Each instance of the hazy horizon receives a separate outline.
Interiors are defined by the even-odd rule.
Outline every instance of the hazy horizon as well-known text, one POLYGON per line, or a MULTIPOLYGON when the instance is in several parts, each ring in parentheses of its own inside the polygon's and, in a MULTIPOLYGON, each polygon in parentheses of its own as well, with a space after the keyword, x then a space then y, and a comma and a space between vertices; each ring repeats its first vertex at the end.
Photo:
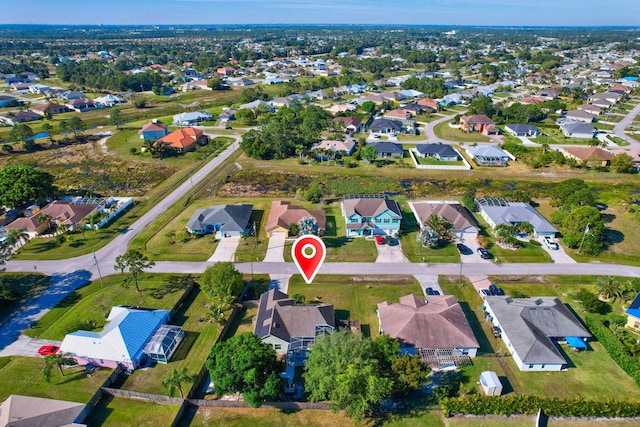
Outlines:
POLYGON ((528 0, 433 0, 428 3, 408 0, 403 3, 371 0, 273 0, 269 2, 254 0, 237 0, 230 2, 226 0, 113 0, 102 2, 83 0, 32 0, 27 7, 16 2, 9 2, 3 6, 0 24, 101 25, 263 25, 342 25, 346 24, 397 25, 420 25, 514 27, 639 27, 640 3, 627 0, 612 0, 605 4, 592 0, 567 0, 560 2, 553 0, 540 0, 532 5, 528 0))

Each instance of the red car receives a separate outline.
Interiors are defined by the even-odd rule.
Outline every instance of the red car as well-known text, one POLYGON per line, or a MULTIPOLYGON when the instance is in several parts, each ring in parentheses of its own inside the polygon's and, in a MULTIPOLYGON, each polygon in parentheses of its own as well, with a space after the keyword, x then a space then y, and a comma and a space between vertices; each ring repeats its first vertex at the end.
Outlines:
POLYGON ((38 351, 37 351, 39 355, 47 356, 56 354, 59 350, 59 347, 55 346, 44 346, 40 347, 38 351))
POLYGON ((386 243, 386 239, 385 236, 384 236, 379 235, 375 236, 376 243, 379 245, 384 245, 386 243))

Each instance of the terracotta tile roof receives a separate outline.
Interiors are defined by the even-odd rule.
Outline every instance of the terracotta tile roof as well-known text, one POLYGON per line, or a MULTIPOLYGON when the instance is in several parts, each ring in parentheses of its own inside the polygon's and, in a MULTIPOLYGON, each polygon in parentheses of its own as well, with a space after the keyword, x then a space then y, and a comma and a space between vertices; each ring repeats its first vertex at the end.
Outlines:
POLYGON ((401 303, 391 304, 386 301, 378 304, 378 312, 382 331, 392 337, 418 348, 430 349, 439 348, 479 348, 479 345, 467 320, 455 296, 448 295, 438 296, 430 296, 427 301, 417 295, 407 295, 399 299, 401 303))
POLYGON ((157 141, 157 143, 162 143, 169 146, 180 149, 186 150, 194 146, 199 138, 203 135, 203 131, 199 129, 188 127, 176 130, 165 136, 157 141))
POLYGON ((280 227, 287 229, 291 223, 297 223, 304 217, 311 217, 315 218, 320 229, 324 230, 326 226, 326 213, 322 210, 308 210, 300 206, 291 205, 291 202, 287 201, 273 201, 271 207, 265 228, 267 232, 280 227))

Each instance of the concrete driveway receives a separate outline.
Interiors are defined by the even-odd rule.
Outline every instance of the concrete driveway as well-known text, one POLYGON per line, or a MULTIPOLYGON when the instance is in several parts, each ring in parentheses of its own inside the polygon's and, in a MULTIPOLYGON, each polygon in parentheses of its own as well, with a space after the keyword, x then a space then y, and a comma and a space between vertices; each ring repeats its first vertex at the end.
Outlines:
POLYGON ((467 238, 460 240, 461 239, 456 239, 453 244, 461 243, 470 249, 473 253, 464 255, 460 255, 461 262, 465 264, 472 263, 490 263, 493 261, 490 259, 485 259, 481 258, 477 251, 479 244, 475 238, 467 238))
POLYGON ((376 259, 376 263, 408 263, 409 261, 403 253, 400 243, 397 239, 393 239, 395 244, 391 245, 386 244, 382 245, 376 244, 378 255, 376 259))
POLYGON ((211 262, 223 262, 225 261, 234 262, 235 252, 240 241, 240 237, 223 237, 218 244, 217 248, 208 261, 211 262))
POLYGON ((421 287, 424 295, 428 297, 426 290, 426 288, 430 287, 434 290, 439 291, 441 295, 445 295, 444 294, 439 284, 437 275, 413 275, 418 280, 421 287))
POLYGON ((23 356, 44 358, 44 356, 39 355, 37 352, 40 347, 47 345, 60 346, 62 341, 47 340, 34 338, 21 334, 20 335, 17 340, 3 348, 0 352, 0 357, 13 356, 23 356))
POLYGON ((544 245, 542 238, 538 239, 542 244, 542 248, 550 255, 554 263, 567 264, 575 263, 577 262, 566 253, 563 247, 559 245, 557 250, 550 249, 544 245))
POLYGON ((285 237, 285 233, 281 232, 272 232, 268 242, 268 246, 264 262, 284 262, 284 253, 285 237))

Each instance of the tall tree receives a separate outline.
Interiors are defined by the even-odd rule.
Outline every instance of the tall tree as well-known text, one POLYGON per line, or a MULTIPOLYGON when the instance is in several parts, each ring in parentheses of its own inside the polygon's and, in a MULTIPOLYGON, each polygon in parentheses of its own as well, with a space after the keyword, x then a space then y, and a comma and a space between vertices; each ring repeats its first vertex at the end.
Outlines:
POLYGON ((342 331, 320 336, 312 347, 310 354, 306 362, 304 376, 307 391, 312 402, 330 400, 334 409, 344 409, 347 415, 359 419, 369 414, 378 404, 391 395, 393 388, 393 381, 383 375, 385 370, 380 367, 381 362, 374 356, 387 353, 376 351, 370 340, 351 333, 347 328, 342 331))
POLYGON ((199 280, 201 289, 211 298, 220 297, 232 297, 233 301, 242 291, 244 287, 244 282, 241 273, 235 268, 231 262, 218 262, 213 265, 206 268, 199 280))
POLYGON ((109 118, 109 124, 111 125, 115 125, 117 130, 119 130, 122 123, 122 118, 120 109, 114 108, 111 111, 109 118))
POLYGON ((206 363, 216 392, 219 395, 238 392, 243 394, 243 399, 253 407, 259 407, 264 400, 276 398, 280 394, 282 381, 278 374, 282 371, 283 367, 271 345, 264 343, 254 333, 246 332, 214 345, 211 351, 210 356, 206 363))
POLYGON ((183 367, 180 369, 173 369, 171 373, 161 379, 161 384, 167 389, 170 396, 174 396, 173 395, 176 389, 179 391, 181 398, 184 398, 183 383, 193 383, 198 380, 196 375, 191 375, 187 374, 187 367, 183 367))
POLYGON ((140 292, 139 284, 138 281, 144 270, 149 268, 156 264, 155 262, 148 259, 145 255, 138 251, 130 248, 126 253, 116 257, 115 262, 115 268, 123 273, 128 270, 129 274, 123 280, 123 285, 126 286, 133 280, 137 292, 140 292))
POLYGON ((41 201, 54 194, 53 176, 47 172, 35 168, 31 166, 22 165, 24 166, 7 166, 0 168, 0 205, 12 207, 20 207, 32 202, 41 201))

